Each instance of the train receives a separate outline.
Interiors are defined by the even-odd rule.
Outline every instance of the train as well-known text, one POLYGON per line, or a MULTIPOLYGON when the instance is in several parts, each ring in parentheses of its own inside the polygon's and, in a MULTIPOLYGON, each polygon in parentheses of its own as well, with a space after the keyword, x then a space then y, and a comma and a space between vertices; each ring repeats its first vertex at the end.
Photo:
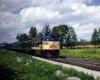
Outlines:
POLYGON ((59 56, 60 48, 60 40, 58 36, 54 35, 44 35, 46 36, 35 37, 31 39, 20 42, 16 42, 10 43, 7 47, 7 49, 15 51, 21 51, 28 52, 34 54, 36 54, 47 57, 58 57, 59 56))

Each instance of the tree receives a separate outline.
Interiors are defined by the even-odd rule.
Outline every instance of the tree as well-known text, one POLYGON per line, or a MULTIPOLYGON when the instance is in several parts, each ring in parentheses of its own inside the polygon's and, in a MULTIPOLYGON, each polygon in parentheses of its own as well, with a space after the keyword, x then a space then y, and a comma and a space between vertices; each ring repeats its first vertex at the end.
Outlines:
POLYGON ((24 34, 21 34, 21 41, 27 40, 28 38, 27 34, 26 33, 22 33, 24 34))
POLYGON ((45 27, 43 29, 43 35, 46 35, 51 34, 51 30, 49 24, 45 24, 45 27))
POLYGON ((29 39, 28 38, 27 34, 25 33, 21 34, 17 34, 16 38, 19 42, 22 41, 29 39))
POLYGON ((64 44, 63 45, 65 37, 68 31, 68 26, 66 25, 60 25, 58 26, 54 26, 52 30, 52 34, 57 35, 59 37, 60 37, 61 42, 60 40, 61 45, 61 49, 62 47, 64 44))
POLYGON ((76 35, 73 27, 69 26, 68 32, 66 36, 65 45, 68 47, 73 48, 73 46, 75 46, 77 42, 77 36, 76 35))
POLYGON ((54 26, 52 30, 52 34, 53 34, 60 37, 59 28, 59 26, 54 26))
POLYGON ((98 44, 100 44, 100 29, 99 27, 98 34, 98 44))
POLYGON ((94 33, 93 31, 92 36, 91 43, 95 45, 95 47, 98 43, 98 34, 97 29, 94 29, 94 33))
POLYGON ((80 39, 80 44, 84 46, 84 48, 87 43, 87 40, 83 39, 80 39))
POLYGON ((31 27, 29 33, 30 38, 32 38, 37 36, 37 31, 36 27, 31 27))
POLYGON ((20 38, 21 34, 17 34, 16 38, 19 42, 20 40, 20 38))
POLYGON ((36 35, 39 36, 43 36, 43 34, 44 33, 40 32, 36 35))

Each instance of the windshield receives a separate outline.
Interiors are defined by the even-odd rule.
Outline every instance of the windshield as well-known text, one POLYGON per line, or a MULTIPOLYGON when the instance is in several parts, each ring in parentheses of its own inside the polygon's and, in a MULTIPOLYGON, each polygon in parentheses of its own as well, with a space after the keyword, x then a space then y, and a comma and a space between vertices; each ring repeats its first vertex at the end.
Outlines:
POLYGON ((57 36, 53 35, 49 35, 47 36, 43 36, 42 40, 45 41, 59 41, 59 38, 57 36))

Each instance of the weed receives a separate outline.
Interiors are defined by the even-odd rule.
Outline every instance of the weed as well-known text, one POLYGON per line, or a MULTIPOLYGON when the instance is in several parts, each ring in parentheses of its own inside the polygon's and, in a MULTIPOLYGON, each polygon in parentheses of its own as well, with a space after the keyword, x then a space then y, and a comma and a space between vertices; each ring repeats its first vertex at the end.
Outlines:
POLYGON ((60 52, 61 55, 68 56, 78 57, 85 58, 93 59, 100 60, 100 49, 62 49, 60 52))
MULTIPOLYGON (((6 78, 8 78, 8 80, 34 80, 32 79, 37 80, 67 80, 65 79, 69 76, 75 76, 81 78, 81 80, 94 80, 94 77, 91 75, 86 74, 82 72, 79 72, 74 69, 70 68, 72 69, 68 68, 64 68, 58 65, 51 64, 44 61, 41 61, 33 58, 29 55, 21 53, 19 53, 8 51, 0 51, 0 80, 2 80, 1 77, 2 79, 2 75, 6 75, 6 78), (57 76, 56 74, 55 76, 55 72, 59 70, 60 72, 61 70, 61 75, 57 76), (30 64, 26 65, 27 61, 30 64), (18 59, 22 59, 20 61, 16 60, 18 59)), ((70 52, 71 56, 73 52, 76 56, 78 54, 74 51, 70 51, 72 52, 66 50, 63 52, 70 52)), ((3 80, 5 80, 4 78, 3 76, 3 80)), ((86 50, 85 51, 86 53, 86 50)))

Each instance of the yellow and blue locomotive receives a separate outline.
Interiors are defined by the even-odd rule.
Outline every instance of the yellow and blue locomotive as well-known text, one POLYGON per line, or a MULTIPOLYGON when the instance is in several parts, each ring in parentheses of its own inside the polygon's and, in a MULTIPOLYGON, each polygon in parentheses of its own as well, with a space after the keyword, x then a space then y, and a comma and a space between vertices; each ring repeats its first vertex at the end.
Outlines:
POLYGON ((11 43, 8 47, 10 50, 19 51, 23 51, 30 52, 34 54, 37 54, 42 55, 46 57, 58 57, 59 56, 60 46, 60 42, 59 37, 58 37, 54 35, 45 35, 47 36, 36 37, 32 38, 32 39, 20 42, 11 43))

